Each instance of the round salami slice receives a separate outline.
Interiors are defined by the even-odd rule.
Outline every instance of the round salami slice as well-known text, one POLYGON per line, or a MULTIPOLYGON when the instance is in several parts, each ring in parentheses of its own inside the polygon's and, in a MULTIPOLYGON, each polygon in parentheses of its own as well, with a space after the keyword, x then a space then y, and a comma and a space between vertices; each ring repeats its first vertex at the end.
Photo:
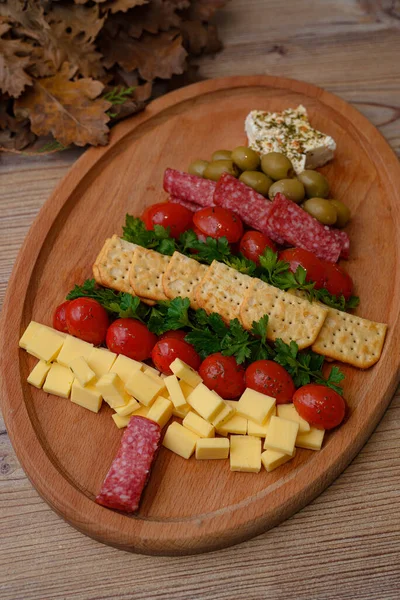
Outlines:
POLYGON ((137 510, 139 506, 141 495, 147 482, 153 462, 160 444, 161 430, 158 424, 146 418, 138 416, 132 416, 122 438, 117 455, 114 459, 103 483, 100 492, 96 498, 97 503, 107 507, 131 513, 137 510))
POLYGON ((176 197, 171 196, 168 201, 175 204, 179 204, 185 207, 189 210, 193 212, 197 212, 205 207, 199 205, 192 202, 186 201, 176 197))
POLYGON ((163 184, 164 190, 172 196, 191 203, 197 204, 203 207, 214 206, 213 197, 216 185, 216 182, 176 170, 168 168, 165 172, 163 184))

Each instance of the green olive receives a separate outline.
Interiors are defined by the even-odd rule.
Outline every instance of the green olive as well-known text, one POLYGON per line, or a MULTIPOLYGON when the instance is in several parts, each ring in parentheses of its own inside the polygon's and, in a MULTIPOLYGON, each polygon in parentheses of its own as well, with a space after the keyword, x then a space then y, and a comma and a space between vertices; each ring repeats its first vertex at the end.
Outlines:
POLYGON ((232 151, 232 155, 231 157, 234 163, 243 171, 254 171, 259 168, 260 164, 260 158, 258 154, 252 149, 248 147, 243 146, 239 146, 232 151))
POLYGON ((203 177, 204 176, 204 172, 209 163, 208 161, 198 159, 190 163, 188 170, 189 173, 196 176, 203 177))
POLYGON ((289 178, 294 175, 294 171, 293 166, 290 160, 283 154, 275 152, 271 152, 261 157, 261 168, 264 173, 272 179, 276 181, 277 180, 289 178))
POLYGON ((325 225, 331 225, 335 224, 337 218, 337 214, 336 209, 332 203, 328 200, 319 197, 315 197, 309 199, 304 202, 303 207, 305 211, 315 218, 321 223, 325 225))
POLYGON ((303 183, 305 190, 307 198, 313 198, 317 197, 322 198, 327 198, 329 194, 329 185, 327 179, 320 173, 316 171, 312 170, 305 170, 298 175, 298 179, 303 183))
POLYGON ((303 184, 299 180, 294 178, 295 179, 284 179, 277 181, 273 183, 269 190, 269 197, 272 201, 275 195, 279 192, 285 195, 289 199, 296 203, 302 202, 305 196, 305 190, 303 184))
POLYGON ((263 173, 256 171, 247 170, 240 175, 239 180, 249 186, 262 195, 266 196, 271 185, 274 182, 263 173))
POLYGON ((345 226, 348 222, 350 218, 351 214, 350 209, 342 202, 333 198, 330 202, 335 208, 337 212, 337 219, 335 225, 340 228, 345 226))
POLYGON ((236 177, 237 177, 239 173, 237 168, 231 160, 216 160, 218 161, 213 161, 208 164, 204 172, 204 178, 210 179, 217 182, 223 173, 228 173, 236 177))
POLYGON ((216 150, 212 155, 212 161, 227 160, 231 160, 231 158, 232 152, 228 150, 216 150))

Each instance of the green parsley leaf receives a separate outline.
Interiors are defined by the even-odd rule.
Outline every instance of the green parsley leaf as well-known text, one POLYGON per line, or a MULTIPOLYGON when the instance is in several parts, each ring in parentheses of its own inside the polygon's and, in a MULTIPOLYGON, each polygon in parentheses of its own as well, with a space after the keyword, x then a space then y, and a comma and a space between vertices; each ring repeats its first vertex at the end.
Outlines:
POLYGON ((206 329, 202 331, 195 330, 188 333, 184 340, 193 345, 196 351, 200 356, 203 359, 211 354, 216 353, 220 351, 220 341, 211 330, 206 329))
POLYGON ((127 214, 125 225, 123 228, 123 239, 129 242, 137 244, 145 248, 152 249, 166 255, 172 255, 176 249, 176 244, 174 239, 170 237, 170 233, 169 228, 165 228, 160 225, 154 225, 154 230, 147 230, 143 221, 140 219, 127 214))

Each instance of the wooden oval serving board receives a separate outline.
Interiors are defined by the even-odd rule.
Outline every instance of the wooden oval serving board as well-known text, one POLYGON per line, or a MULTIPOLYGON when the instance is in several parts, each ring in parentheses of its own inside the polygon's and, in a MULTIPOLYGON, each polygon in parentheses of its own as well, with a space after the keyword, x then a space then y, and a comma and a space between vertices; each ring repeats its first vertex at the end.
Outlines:
POLYGON ((17 455, 34 486, 53 509, 77 529, 101 541, 123 549, 150 554, 189 554, 220 548, 254 536, 283 521, 312 500, 345 468, 369 437, 390 401, 398 378, 400 350, 399 335, 400 170, 397 159, 378 131, 356 110, 337 97, 311 85, 293 80, 263 76, 216 79, 186 87, 154 101, 144 112, 114 128, 109 146, 88 150, 69 172, 40 212, 27 237, 10 280, 2 321, 2 407, 7 427, 17 455), (120 232, 127 212, 138 216, 146 205, 166 199, 161 185, 165 167, 184 169, 194 157, 208 158, 216 148, 230 148, 245 142, 243 126, 245 115, 253 108, 279 111, 302 103, 307 107, 312 125, 335 138, 338 150, 335 159, 323 169, 330 182, 334 197, 346 200, 354 215, 348 230, 351 240, 351 258, 346 265, 355 282, 361 301, 358 314, 390 325, 381 361, 365 373, 346 366, 345 395, 351 410, 347 422, 327 437, 321 452, 300 450, 294 460, 269 474, 264 469, 259 475, 229 472, 229 461, 187 461, 161 448, 138 514, 132 518, 93 503, 122 437, 111 419, 112 411, 105 404, 98 415, 27 385, 26 378, 35 361, 17 346, 19 337, 31 319, 50 324, 53 309, 73 286, 91 275, 91 267, 105 238, 120 232))

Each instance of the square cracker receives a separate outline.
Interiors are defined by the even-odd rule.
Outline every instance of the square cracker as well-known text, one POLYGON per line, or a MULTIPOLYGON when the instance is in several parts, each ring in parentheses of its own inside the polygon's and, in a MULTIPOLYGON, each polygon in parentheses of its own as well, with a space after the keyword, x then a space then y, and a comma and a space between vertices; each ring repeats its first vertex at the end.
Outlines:
POLYGON ((240 320, 246 329, 251 329, 253 321, 258 321, 267 313, 269 317, 267 332, 267 338, 273 341, 280 337, 286 344, 293 340, 297 343, 300 349, 311 346, 316 339, 322 327, 328 313, 328 309, 316 303, 312 303, 305 299, 299 298, 272 286, 260 280, 255 278, 248 290, 240 309, 240 320))
POLYGON ((103 257, 104 252, 107 251, 108 245, 109 247, 110 238, 107 238, 93 265, 92 269, 95 280, 99 285, 103 285, 102 279, 100 273, 99 265, 101 264, 103 257))
POLYGON ((386 324, 371 321, 329 307, 327 317, 312 347, 313 351, 326 357, 352 365, 361 369, 365 369, 376 363, 380 359, 387 329, 386 324))
POLYGON ((164 291, 167 297, 171 299, 179 296, 183 298, 189 298, 192 308, 197 309, 199 308, 195 295, 196 288, 207 271, 208 267, 191 258, 184 255, 176 251, 172 257, 163 276, 162 282, 164 291))
POLYGON ((242 274, 222 263, 214 261, 207 270, 203 278, 196 288, 196 300, 199 307, 205 309, 207 313, 217 312, 228 324, 231 319, 239 318, 239 309, 245 295, 250 285, 253 280, 250 276, 242 274))
POLYGON ((136 294, 145 298, 157 301, 167 300, 169 298, 165 295, 162 283, 163 276, 170 261, 171 257, 164 255, 152 250, 147 249, 137 246, 133 253, 133 257, 130 269, 129 276, 130 283, 136 294))

